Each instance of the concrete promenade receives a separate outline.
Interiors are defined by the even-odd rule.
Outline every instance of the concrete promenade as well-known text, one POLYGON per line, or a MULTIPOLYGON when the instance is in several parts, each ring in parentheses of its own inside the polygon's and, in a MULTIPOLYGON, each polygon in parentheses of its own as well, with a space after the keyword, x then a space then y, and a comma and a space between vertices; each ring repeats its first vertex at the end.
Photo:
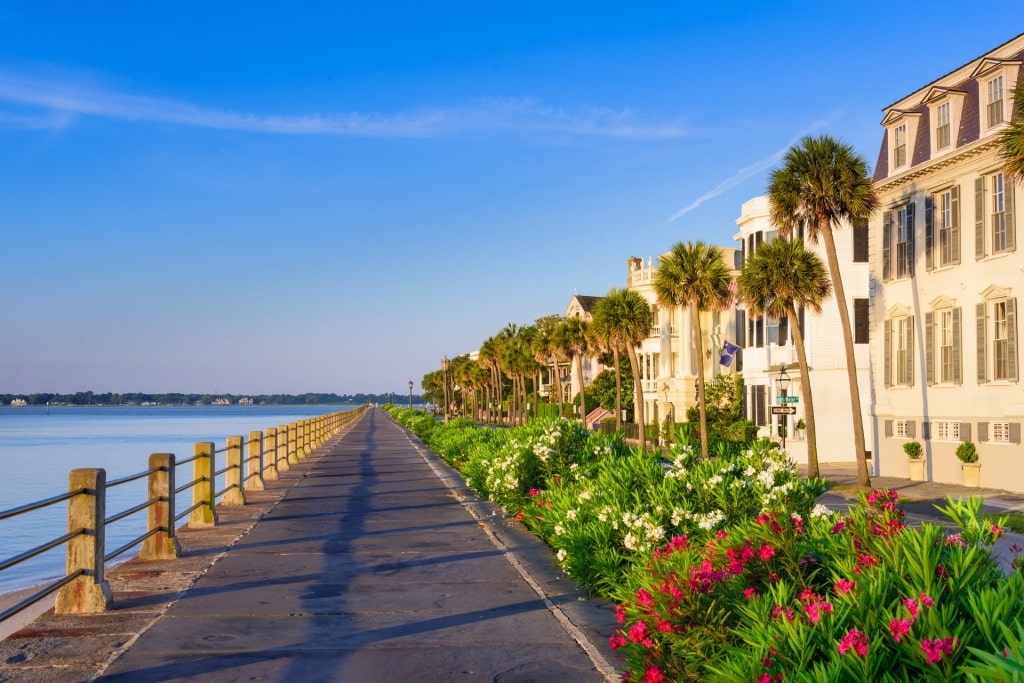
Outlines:
POLYGON ((549 548, 462 489, 462 480, 411 435, 379 410, 370 410, 344 434, 334 438, 240 508, 218 507, 222 524, 215 529, 181 533, 183 557, 167 562, 127 562, 109 574, 116 601, 114 611, 97 616, 56 617, 51 610, 0 644, 0 681, 343 681, 592 682, 617 680, 606 642, 616 623, 609 605, 580 600, 570 581, 559 575, 549 548))

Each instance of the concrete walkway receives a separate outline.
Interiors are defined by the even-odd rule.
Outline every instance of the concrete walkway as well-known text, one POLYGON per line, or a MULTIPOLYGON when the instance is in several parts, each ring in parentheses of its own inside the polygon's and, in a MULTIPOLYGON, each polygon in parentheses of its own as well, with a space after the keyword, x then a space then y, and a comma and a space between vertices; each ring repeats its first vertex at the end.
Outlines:
MULTIPOLYGON (((608 660, 607 638, 616 624, 609 605, 580 600, 570 581, 559 575, 548 547, 461 489, 461 479, 380 410, 371 410, 349 430, 289 472, 284 491, 190 586, 172 597, 116 594, 118 607, 110 614, 61 620, 50 613, 0 645, 0 679, 139 681, 405 681, 592 682, 618 680, 608 660), (118 632, 117 614, 148 609, 149 621, 118 632), (80 656, 96 662, 90 674, 70 661, 80 656)), ((138 574, 149 562, 121 569, 138 574)))

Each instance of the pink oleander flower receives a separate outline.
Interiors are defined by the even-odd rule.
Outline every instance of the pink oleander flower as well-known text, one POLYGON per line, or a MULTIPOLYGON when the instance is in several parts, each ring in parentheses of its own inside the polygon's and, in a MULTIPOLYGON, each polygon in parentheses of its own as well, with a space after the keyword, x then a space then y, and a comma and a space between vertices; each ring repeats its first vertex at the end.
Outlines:
POLYGON ((910 614, 912 619, 916 621, 919 611, 919 604, 916 598, 907 598, 903 600, 903 604, 906 608, 910 614))
POLYGON ((841 578, 835 582, 834 587, 837 593, 842 594, 848 594, 854 589, 855 583, 845 578, 841 578))
POLYGON ((1002 537, 1005 533, 1006 529, 993 524, 991 527, 991 532, 997 539, 1002 537))
POLYGON ((621 604, 617 604, 615 609, 616 615, 616 619, 618 624, 623 624, 625 620, 625 608, 621 604))
POLYGON ((942 659, 943 655, 952 655, 953 649, 958 645, 958 641, 950 635, 948 637, 940 639, 922 639, 920 646, 925 655, 926 663, 930 664, 939 663, 942 659))
POLYGON ((625 637, 619 632, 609 637, 609 644, 612 650, 616 650, 620 647, 627 645, 627 641, 625 637))
POLYGON ((530 488, 528 492, 531 497, 535 497, 540 495, 540 491, 536 488, 530 488))
POLYGON ((656 630, 663 633, 673 633, 673 628, 670 622, 663 620, 659 620, 656 626, 656 630))
POLYGON ((642 588, 637 590, 636 599, 638 604, 646 607, 650 607, 653 603, 652 597, 650 593, 644 589, 642 588))
POLYGON ((840 520, 832 527, 831 532, 833 534, 837 534, 842 532, 845 528, 847 522, 840 520))
POLYGON ((745 589, 743 593, 745 599, 750 600, 756 598, 758 595, 756 588, 750 587, 745 589))
POLYGON ((929 608, 934 605, 934 599, 922 592, 919 596, 920 603, 924 606, 929 608))
POLYGON ((631 626, 628 633, 629 640, 635 643, 640 643, 646 639, 647 635, 647 626, 645 622, 639 621, 631 626))
POLYGON ((863 657, 867 655, 869 642, 866 635, 861 631, 851 628, 839 643, 838 648, 840 654, 845 655, 852 648, 856 655, 863 657))
POLYGON ((759 547, 758 552, 760 559, 764 561, 767 561, 774 557, 776 551, 774 547, 770 545, 764 544, 759 547))
POLYGON ((721 529, 715 532, 715 536, 719 539, 723 539, 727 538, 728 534, 729 533, 725 530, 721 529))
POLYGON ((908 635, 914 620, 908 619, 898 619, 896 620, 892 620, 889 625, 891 634, 895 642, 900 643, 903 637, 908 635))
POLYGON ((665 680, 665 676, 657 666, 651 666, 645 673, 642 683, 663 683, 665 680))

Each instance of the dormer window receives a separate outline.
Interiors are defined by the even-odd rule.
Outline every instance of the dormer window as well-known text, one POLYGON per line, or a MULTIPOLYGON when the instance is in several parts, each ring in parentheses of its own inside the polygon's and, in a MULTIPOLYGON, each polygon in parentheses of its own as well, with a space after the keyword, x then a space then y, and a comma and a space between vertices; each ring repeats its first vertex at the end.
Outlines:
POLYGON ((1000 75, 987 82, 987 127, 991 128, 1003 122, 1004 120, 1004 97, 1003 76, 1000 75))
POLYGON ((951 127, 950 102, 947 101, 936 107, 936 115, 935 144, 937 150, 942 150, 948 148, 951 143, 951 127))
POLYGON ((905 123, 901 123, 894 130, 893 164, 894 168, 900 168, 906 165, 907 161, 907 127, 905 123))

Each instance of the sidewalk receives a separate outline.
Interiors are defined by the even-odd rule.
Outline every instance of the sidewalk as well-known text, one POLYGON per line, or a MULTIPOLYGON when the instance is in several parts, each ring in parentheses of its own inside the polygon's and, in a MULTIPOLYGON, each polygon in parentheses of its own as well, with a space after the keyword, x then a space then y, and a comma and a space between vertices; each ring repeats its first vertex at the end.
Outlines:
MULTIPOLYGON (((913 524, 925 521, 948 523, 948 519, 936 509, 936 505, 945 506, 947 497, 956 499, 980 496, 983 500, 982 510, 989 513, 1024 512, 1024 494, 992 489, 973 488, 955 484, 914 481, 902 478, 877 476, 871 478, 871 489, 895 489, 904 507, 908 523, 913 524)), ((832 486, 818 501, 831 508, 841 510, 859 498, 855 463, 819 463, 820 477, 829 481, 832 486)), ((1011 563, 1016 555, 1013 547, 1024 548, 1024 535, 1009 531, 995 544, 994 553, 1003 569, 1012 572, 1011 563)), ((806 466, 800 466, 801 474, 806 475, 806 466)))
POLYGON ((0 680, 35 681, 105 681, 397 681, 536 682, 585 683, 618 680, 614 668, 605 660, 607 637, 615 627, 613 609, 597 601, 580 601, 571 582, 560 574, 548 547, 461 488, 461 480, 381 411, 373 409, 351 428, 287 473, 289 479, 257 518, 237 526, 223 548, 190 546, 187 556, 169 563, 127 563, 128 582, 112 578, 117 608, 105 616, 58 618, 50 612, 0 645, 0 680), (140 593, 139 578, 170 581, 177 565, 203 564, 191 584, 169 590, 153 584, 140 593))

